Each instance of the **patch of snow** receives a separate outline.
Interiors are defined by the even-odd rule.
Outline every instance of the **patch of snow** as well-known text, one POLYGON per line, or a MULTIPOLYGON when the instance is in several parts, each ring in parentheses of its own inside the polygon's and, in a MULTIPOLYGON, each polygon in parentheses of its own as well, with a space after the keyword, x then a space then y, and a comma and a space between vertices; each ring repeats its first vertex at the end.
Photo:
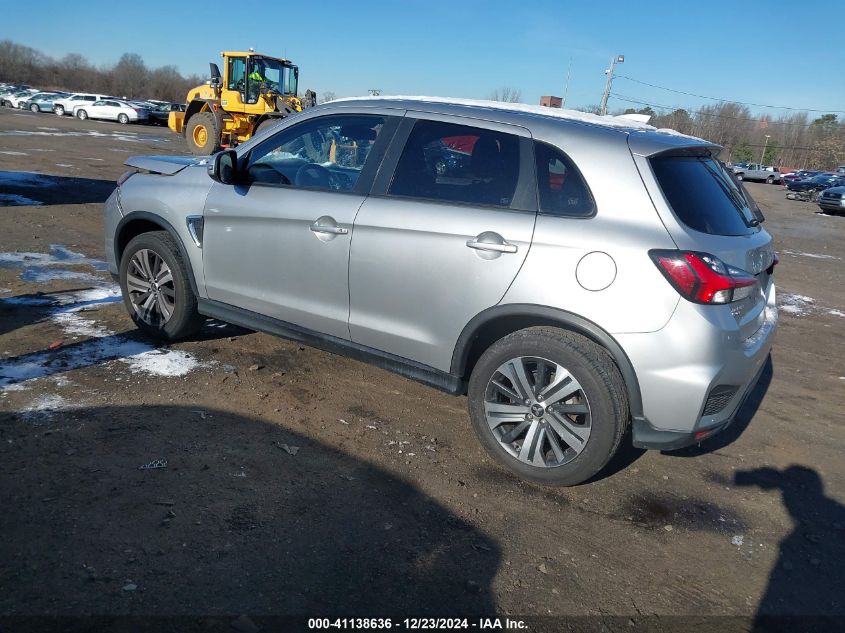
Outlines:
POLYGON ((732 537, 731 542, 734 546, 741 547, 743 544, 744 540, 744 536, 742 535, 736 535, 732 537))
POLYGON ((4 387, 0 387, 0 391, 5 392, 13 392, 26 391, 30 389, 30 386, 25 383, 16 383, 4 387))
POLYGON ((12 292, 11 291, 11 289, 7 288, 0 288, 0 294, 4 294, 12 292))
POLYGON ((68 168, 73 167, 73 165, 71 164, 57 164, 55 165, 59 167, 68 168))
POLYGON ((25 421, 32 422, 41 419, 49 419, 58 410, 67 408, 67 404, 64 398, 56 394, 48 394, 37 397, 29 406, 20 411, 21 416, 25 421))
POLYGON ((26 156, 29 155, 23 152, 9 151, 0 151, 0 154, 6 155, 19 156, 26 156))
POLYGON ((120 132, 111 132, 107 133, 91 130, 82 131, 60 130, 55 131, 43 130, 5 130, 0 132, 0 136, 35 136, 76 137, 94 137, 129 142, 133 142, 146 141, 168 143, 169 139, 152 136, 141 136, 136 133, 120 132))
POLYGON ((794 294, 781 294, 778 298, 779 309, 784 312, 797 316, 804 316, 814 305, 816 301, 812 298, 807 296, 794 294))
POLYGON ((828 314, 830 314, 834 316, 845 317, 845 312, 836 309, 832 309, 828 311, 828 314))
POLYGON ((842 258, 836 256, 825 254, 819 254, 788 250, 784 250, 780 252, 793 257, 806 257, 820 259, 826 259, 839 260, 842 258))
POLYGON ((50 253, 32 252, 0 252, 0 266, 21 266, 32 267, 39 266, 44 267, 58 265, 89 265, 99 270, 105 269, 105 263, 99 260, 91 259, 80 253, 75 252, 60 244, 50 244, 50 253))
POLYGON ((66 270, 62 269, 58 270, 46 270, 39 268, 28 268, 20 274, 20 280, 37 283, 45 283, 54 280, 79 280, 95 282, 101 281, 100 277, 81 271, 66 270))
POLYGON ((157 376, 179 377, 186 375, 195 369, 207 366, 190 353, 178 350, 166 350, 150 349, 152 350, 124 358, 120 358, 121 361, 128 364, 130 369, 133 373, 146 373, 157 376))
POLYGON ((0 207, 17 206, 36 206, 43 205, 43 202, 25 197, 20 195, 12 194, 0 194, 0 207))
MULTIPOLYGON (((76 369, 118 360, 127 364, 131 372, 170 377, 183 376, 197 368, 208 365, 186 351, 158 349, 147 343, 128 336, 116 334, 84 313, 86 309, 121 301, 122 297, 119 286, 96 279, 100 285, 84 290, 43 295, 30 295, 0 299, 0 304, 48 308, 45 315, 61 329, 65 337, 85 337, 89 340, 51 350, 40 351, 12 358, 0 359, 0 392, 24 388, 16 386, 24 382, 76 369)), ((48 266, 56 262, 78 261, 91 262, 84 255, 70 251, 64 247, 54 245, 52 254, 36 253, 0 253, 0 261, 38 263, 48 266)))

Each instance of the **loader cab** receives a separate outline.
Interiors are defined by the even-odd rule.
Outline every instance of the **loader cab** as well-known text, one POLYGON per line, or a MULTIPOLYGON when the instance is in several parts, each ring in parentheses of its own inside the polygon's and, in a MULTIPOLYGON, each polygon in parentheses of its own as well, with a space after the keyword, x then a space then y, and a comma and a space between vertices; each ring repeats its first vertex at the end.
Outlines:
POLYGON ((230 110, 235 103, 246 106, 243 111, 252 113, 265 110, 263 107, 248 107, 259 105, 261 95, 270 93, 285 97, 295 97, 297 92, 298 68, 286 60, 252 53, 224 52, 225 74, 223 85, 225 93, 222 98, 229 102, 225 107, 230 110))

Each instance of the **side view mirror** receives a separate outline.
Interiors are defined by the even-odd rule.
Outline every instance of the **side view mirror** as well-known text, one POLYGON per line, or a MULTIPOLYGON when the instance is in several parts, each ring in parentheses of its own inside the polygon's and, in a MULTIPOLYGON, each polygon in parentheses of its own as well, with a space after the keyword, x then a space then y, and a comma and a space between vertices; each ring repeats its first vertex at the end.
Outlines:
POLYGON ((207 167, 208 175, 217 182, 228 185, 235 183, 237 171, 237 153, 233 150, 226 150, 213 155, 207 167))

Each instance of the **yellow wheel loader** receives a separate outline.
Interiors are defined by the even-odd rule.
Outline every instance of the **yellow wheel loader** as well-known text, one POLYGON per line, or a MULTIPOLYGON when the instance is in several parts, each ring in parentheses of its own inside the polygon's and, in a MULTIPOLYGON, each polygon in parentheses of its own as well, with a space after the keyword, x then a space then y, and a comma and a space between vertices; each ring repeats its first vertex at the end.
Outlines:
POLYGON ((188 91, 185 112, 173 111, 169 114, 168 125, 171 130, 184 136, 191 152, 196 155, 210 155, 225 147, 233 147, 254 135, 260 127, 316 104, 316 94, 308 89, 302 99, 297 96, 298 68, 288 60, 259 54, 250 49, 248 52, 222 52, 224 71, 222 75, 216 63, 210 63, 211 77, 208 82, 188 91))

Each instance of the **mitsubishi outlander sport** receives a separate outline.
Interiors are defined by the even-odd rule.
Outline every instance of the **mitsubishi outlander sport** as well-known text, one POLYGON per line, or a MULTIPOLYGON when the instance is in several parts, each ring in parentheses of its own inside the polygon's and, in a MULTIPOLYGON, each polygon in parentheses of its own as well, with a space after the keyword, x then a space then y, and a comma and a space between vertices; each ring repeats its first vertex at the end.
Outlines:
POLYGON ((467 395, 470 420, 485 450, 520 477, 545 484, 572 485, 587 480, 605 466, 627 436, 638 447, 676 450, 725 429, 754 384, 769 354, 777 322, 773 269, 777 260, 757 207, 716 156, 720 148, 708 142, 626 120, 544 108, 430 98, 342 99, 287 118, 234 149, 207 158, 137 157, 105 205, 106 248, 111 272, 119 278, 126 309, 141 330, 170 341, 193 334, 206 316, 289 338, 368 362, 449 392, 467 395))

